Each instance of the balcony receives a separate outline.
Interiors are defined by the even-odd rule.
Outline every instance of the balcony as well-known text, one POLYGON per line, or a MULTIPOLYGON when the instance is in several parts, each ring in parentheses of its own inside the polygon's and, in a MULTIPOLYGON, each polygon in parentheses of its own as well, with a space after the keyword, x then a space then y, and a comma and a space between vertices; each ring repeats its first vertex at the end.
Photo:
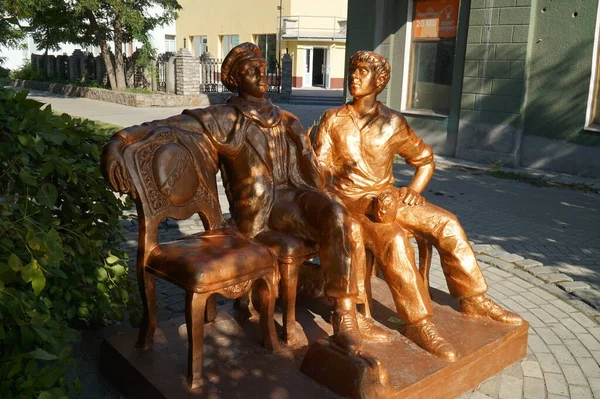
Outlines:
POLYGON ((285 16, 281 18, 281 24, 278 17, 278 24, 281 28, 281 36, 282 40, 306 40, 329 41, 346 41, 346 33, 347 17, 317 16, 285 16))

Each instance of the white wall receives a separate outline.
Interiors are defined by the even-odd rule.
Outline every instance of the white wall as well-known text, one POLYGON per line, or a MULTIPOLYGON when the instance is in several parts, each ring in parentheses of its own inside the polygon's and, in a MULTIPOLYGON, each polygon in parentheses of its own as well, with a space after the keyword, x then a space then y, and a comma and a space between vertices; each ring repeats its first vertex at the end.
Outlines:
MULTIPOLYGON (((157 49, 157 53, 161 54, 167 51, 165 44, 165 35, 169 35, 176 36, 176 23, 177 22, 173 21, 169 24, 165 25, 161 27, 158 27, 151 31, 148 36, 153 47, 157 49)), ((161 12, 162 8, 159 6, 155 6, 150 10, 150 14, 157 14, 161 12)), ((137 45, 134 42, 134 47, 137 45)), ((137 46, 139 46, 138 42, 137 46)))
MULTIPOLYGON (((22 43, 24 48, 20 49, 8 48, 0 45, 0 57, 4 57, 6 58, 4 62, 3 67, 11 70, 16 69, 23 65, 25 61, 31 60, 31 54, 37 53, 38 54, 43 54, 44 50, 42 49, 37 49, 36 45, 30 35, 27 36, 22 43)), ((79 48, 84 51, 90 51, 95 55, 99 54, 99 50, 95 51, 92 47, 86 48, 68 43, 63 43, 59 51, 49 51, 48 55, 61 55, 65 53, 69 55, 73 53, 74 50, 79 48)))

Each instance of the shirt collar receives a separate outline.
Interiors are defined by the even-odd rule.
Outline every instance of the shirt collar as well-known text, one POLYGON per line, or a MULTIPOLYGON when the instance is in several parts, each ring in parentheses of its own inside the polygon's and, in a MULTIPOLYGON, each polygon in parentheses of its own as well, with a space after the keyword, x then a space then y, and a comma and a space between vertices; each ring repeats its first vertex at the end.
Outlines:
MULTIPOLYGON (((354 118, 355 115, 351 108, 350 103, 346 103, 336 111, 336 116, 349 116, 354 118)), ((381 102, 377 101, 375 112, 373 118, 381 116, 389 117, 389 112, 386 108, 381 102)))
POLYGON ((259 104, 248 101, 238 96, 234 96, 227 99, 227 104, 234 106, 245 116, 257 122, 260 126, 269 128, 279 123, 281 119, 280 107, 274 106, 268 98, 264 104, 259 104))

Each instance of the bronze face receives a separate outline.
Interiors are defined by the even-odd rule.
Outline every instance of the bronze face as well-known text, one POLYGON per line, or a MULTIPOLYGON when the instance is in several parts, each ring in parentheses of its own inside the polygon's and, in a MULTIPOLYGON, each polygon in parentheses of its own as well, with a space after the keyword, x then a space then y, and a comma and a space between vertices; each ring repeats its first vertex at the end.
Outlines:
POLYGON ((257 56, 247 61, 237 69, 236 76, 236 80, 238 87, 238 92, 250 95, 254 97, 263 97, 267 92, 267 88, 266 65, 264 59, 260 58, 257 56))
POLYGON ((348 79, 348 85, 350 94, 355 98, 359 98, 377 92, 377 78, 374 69, 370 63, 362 61, 356 65, 352 65, 348 79))

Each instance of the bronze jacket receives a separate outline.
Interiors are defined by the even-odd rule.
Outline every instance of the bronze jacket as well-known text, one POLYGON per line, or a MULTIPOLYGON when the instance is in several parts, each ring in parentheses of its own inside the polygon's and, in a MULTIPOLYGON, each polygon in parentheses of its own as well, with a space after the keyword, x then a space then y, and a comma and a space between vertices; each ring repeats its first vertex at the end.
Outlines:
POLYGON ((277 189, 289 189, 316 190, 321 181, 316 160, 308 136, 297 118, 293 115, 268 102, 261 107, 237 97, 232 97, 223 105, 216 105, 201 109, 183 111, 185 115, 192 116, 200 125, 200 130, 210 138, 217 152, 224 185, 230 204, 230 211, 240 231, 247 236, 253 237, 265 229, 274 200, 277 189))

